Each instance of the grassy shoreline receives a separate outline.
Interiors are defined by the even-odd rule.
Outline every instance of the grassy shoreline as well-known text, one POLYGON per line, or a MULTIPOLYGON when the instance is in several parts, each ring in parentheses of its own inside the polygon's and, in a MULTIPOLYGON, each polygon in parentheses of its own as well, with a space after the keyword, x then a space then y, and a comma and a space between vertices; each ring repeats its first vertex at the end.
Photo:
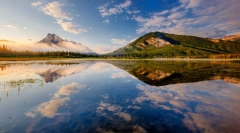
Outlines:
POLYGON ((35 57, 31 58, 25 58, 27 57, 21 58, 22 57, 18 58, 14 57, 15 58, 9 57, 0 57, 0 61, 23 61, 40 60, 156 60, 154 61, 160 60, 158 61, 176 60, 191 61, 189 60, 195 61, 193 60, 197 61, 196 60, 202 61, 206 60, 206 61, 210 60, 223 61, 240 60, 239 58, 231 58, 233 59, 225 58, 153 58, 139 59, 117 58, 39 58, 35 57))

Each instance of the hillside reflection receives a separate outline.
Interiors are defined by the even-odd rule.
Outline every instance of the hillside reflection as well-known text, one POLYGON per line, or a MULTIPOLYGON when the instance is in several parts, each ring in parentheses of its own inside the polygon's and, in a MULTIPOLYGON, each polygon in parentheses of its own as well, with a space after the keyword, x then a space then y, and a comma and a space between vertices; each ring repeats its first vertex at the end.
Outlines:
POLYGON ((172 84, 183 83, 195 82, 209 80, 218 80, 220 79, 229 82, 240 84, 240 64, 239 62, 221 61, 189 61, 191 62, 183 61, 108 61, 108 63, 110 63, 128 72, 132 75, 136 77, 140 80, 150 85, 159 86, 172 84))

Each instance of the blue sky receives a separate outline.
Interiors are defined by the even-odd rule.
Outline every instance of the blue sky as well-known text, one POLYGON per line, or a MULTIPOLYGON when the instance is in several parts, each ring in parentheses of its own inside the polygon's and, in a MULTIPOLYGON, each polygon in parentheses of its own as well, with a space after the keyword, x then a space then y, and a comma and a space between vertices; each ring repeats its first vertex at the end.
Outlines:
POLYGON ((240 0, 152 0, 60 0, 56 1, 48 0, 0 0, 0 39, 5 39, 13 41, 20 45, 30 44, 30 45, 42 39, 49 33, 54 33, 63 38, 80 43, 90 48, 94 51, 100 53, 110 52, 126 45, 136 38, 149 32, 156 31, 171 33, 176 34, 193 35, 203 37, 219 38, 226 35, 240 33, 240 0))

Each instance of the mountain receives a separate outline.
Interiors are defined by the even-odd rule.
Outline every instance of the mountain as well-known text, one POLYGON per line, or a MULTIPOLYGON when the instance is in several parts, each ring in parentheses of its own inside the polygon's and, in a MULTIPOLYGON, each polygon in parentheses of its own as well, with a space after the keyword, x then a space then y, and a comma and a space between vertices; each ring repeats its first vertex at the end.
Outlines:
POLYGON ((232 35, 226 36, 221 38, 221 40, 228 41, 232 41, 240 44, 240 34, 236 35, 232 35))
POLYGON ((35 44, 39 45, 40 45, 40 46, 49 48, 49 50, 62 51, 62 50, 67 51, 78 52, 88 54, 96 54, 96 53, 92 51, 92 50, 85 46, 80 43, 72 42, 74 41, 69 41, 66 39, 64 39, 54 34, 52 34, 48 33, 46 37, 40 41, 35 44))
POLYGON ((108 54, 110 55, 133 54, 140 56, 147 57, 162 57, 183 56, 204 56, 212 54, 229 54, 240 53, 240 44, 237 43, 233 41, 225 41, 220 39, 216 39, 204 38, 194 36, 180 35, 171 34, 159 32, 151 32, 140 37, 134 41, 127 45, 111 53, 108 54))

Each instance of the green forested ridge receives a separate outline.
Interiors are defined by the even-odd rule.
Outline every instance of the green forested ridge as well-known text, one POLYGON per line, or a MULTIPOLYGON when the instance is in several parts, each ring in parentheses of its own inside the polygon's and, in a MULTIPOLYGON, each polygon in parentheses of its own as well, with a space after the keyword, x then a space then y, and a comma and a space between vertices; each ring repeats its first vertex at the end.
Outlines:
POLYGON ((140 37, 126 46, 119 49, 111 53, 109 53, 110 55, 127 54, 131 54, 144 55, 152 57, 161 57, 182 56, 206 56, 212 54, 233 54, 240 53, 240 45, 238 42, 239 40, 234 41, 236 42, 218 40, 220 41, 218 42, 214 42, 207 38, 196 37, 194 36, 178 35, 165 33, 157 32, 151 32, 140 37), (147 40, 153 37, 159 37, 164 40, 169 42, 173 45, 169 45, 159 48, 152 46, 142 49, 138 47, 139 44, 144 43, 146 44, 146 40, 147 40))

